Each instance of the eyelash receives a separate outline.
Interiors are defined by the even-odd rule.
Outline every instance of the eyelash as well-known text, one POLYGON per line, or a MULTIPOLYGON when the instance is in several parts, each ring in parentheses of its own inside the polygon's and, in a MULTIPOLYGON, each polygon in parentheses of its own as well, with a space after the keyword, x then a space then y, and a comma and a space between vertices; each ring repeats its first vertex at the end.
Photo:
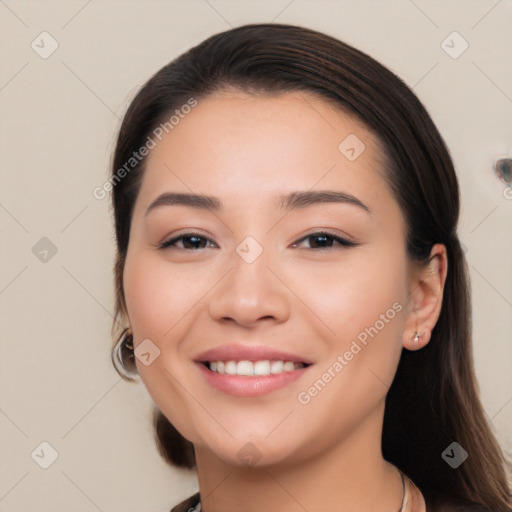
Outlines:
MULTIPOLYGON (((339 244, 340 248, 348 248, 360 245, 357 243, 339 236, 326 230, 321 231, 309 234, 291 245, 294 246, 310 238, 323 236, 332 239, 339 244)), ((210 239, 198 233, 191 232, 180 235, 169 240, 165 241, 158 246, 159 249, 163 249, 176 248, 176 243, 183 239, 193 237, 211 242, 210 239)), ((323 249, 332 250, 336 250, 336 248, 330 247, 322 247, 318 248, 309 248, 309 250, 323 249)), ((179 250, 192 250, 194 253, 205 248, 197 249, 193 249, 179 248, 179 250)))

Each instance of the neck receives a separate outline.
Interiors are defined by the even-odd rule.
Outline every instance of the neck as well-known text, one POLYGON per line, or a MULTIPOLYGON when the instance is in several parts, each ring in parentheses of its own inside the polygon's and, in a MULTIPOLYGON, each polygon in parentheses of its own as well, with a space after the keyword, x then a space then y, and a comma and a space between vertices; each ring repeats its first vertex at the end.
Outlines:
POLYGON ((278 510, 282 512, 297 512, 307 510, 357 510, 361 512, 380 510, 398 512, 402 502, 402 483, 399 471, 383 459, 381 451, 381 441, 383 409, 376 412, 380 419, 368 418, 363 425, 359 425, 352 434, 336 445, 312 456, 293 463, 281 463, 260 467, 235 466, 219 458, 208 449, 196 446, 196 460, 203 512, 258 512, 262 510, 278 510))

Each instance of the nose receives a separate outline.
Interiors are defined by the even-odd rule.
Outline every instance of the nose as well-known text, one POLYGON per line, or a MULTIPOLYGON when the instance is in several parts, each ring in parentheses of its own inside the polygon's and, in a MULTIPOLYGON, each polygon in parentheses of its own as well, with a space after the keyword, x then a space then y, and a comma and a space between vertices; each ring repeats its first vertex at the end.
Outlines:
POLYGON ((236 253, 230 262, 234 266, 214 289, 214 293, 210 296, 209 313, 214 320, 226 323, 231 322, 244 327, 254 327, 266 322, 284 323, 290 316, 290 302, 285 285, 277 278, 275 269, 270 270, 267 266, 269 262, 264 253, 255 261, 248 263, 236 253))

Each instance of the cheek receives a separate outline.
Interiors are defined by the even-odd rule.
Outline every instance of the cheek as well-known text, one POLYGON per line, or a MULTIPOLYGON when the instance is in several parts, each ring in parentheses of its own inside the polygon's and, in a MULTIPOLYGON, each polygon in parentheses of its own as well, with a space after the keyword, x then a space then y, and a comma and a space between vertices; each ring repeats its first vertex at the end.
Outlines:
MULTIPOLYGON (((376 258, 375 249, 362 249, 343 265, 331 265, 326 270, 301 273, 301 284, 304 301, 331 331, 326 340, 326 351, 321 363, 308 382, 313 387, 304 389, 304 400, 312 400, 310 411, 322 418, 326 412, 339 407, 354 412, 354 418, 383 399, 394 377, 402 349, 401 338, 406 319, 407 275, 406 256, 390 246, 382 246, 376 258), (329 385, 315 384, 326 373, 329 385)), ((345 419, 335 420, 336 428, 340 428, 345 419)))
POLYGON ((123 283, 127 309, 134 338, 135 349, 146 339, 151 340, 159 349, 159 354, 148 366, 137 360, 138 372, 146 388, 155 404, 181 433, 186 432, 190 441, 197 441, 194 431, 190 429, 189 419, 198 413, 194 409, 194 403, 181 384, 186 381, 190 369, 179 356, 180 341, 191 327, 193 316, 189 314, 199 299, 200 290, 193 286, 189 273, 180 271, 165 261, 148 252, 132 250, 127 256, 123 277, 123 283))
POLYGON ((341 349, 346 342, 353 339, 361 332, 377 323, 379 330, 383 329, 381 315, 385 316, 385 320, 393 320, 385 323, 385 332, 391 333, 391 323, 395 334, 402 332, 404 317, 398 310, 405 311, 405 302, 407 298, 407 289, 406 258, 399 251, 383 248, 376 254, 375 249, 361 247, 331 263, 301 262, 292 270, 287 278, 297 295, 308 307, 313 314, 327 327, 334 344, 333 349, 341 349))
POLYGON ((404 328, 407 293, 406 258, 397 251, 381 251, 377 259, 373 253, 360 251, 357 258, 336 270, 332 265, 328 272, 302 273, 302 292, 311 291, 303 297, 310 307, 333 332, 328 338, 327 351, 317 369, 313 372, 297 398, 299 403, 304 405, 303 413, 305 426, 315 418, 319 425, 331 425, 323 431, 325 436, 334 438, 358 424, 377 404, 382 402, 393 379, 402 350, 401 335, 404 328), (333 411, 350 411, 350 414, 333 414, 333 411))
POLYGON ((187 271, 183 266, 179 268, 171 264, 161 257, 156 257, 151 253, 135 251, 127 257, 123 278, 126 303, 129 317, 136 341, 147 337, 151 338, 162 339, 178 326, 198 301, 201 294, 201 287, 197 284, 203 282, 197 267, 193 273, 187 271))

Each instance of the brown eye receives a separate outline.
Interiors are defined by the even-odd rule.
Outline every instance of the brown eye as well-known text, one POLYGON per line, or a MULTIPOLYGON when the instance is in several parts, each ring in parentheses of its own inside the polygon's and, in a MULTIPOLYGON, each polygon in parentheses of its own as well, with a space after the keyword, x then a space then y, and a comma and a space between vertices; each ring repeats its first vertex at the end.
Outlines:
POLYGON ((192 233, 188 233, 171 239, 162 243, 159 248, 163 249, 170 248, 175 248, 183 250, 196 250, 205 249, 209 243, 215 245, 211 240, 198 234, 192 233))
POLYGON ((336 248, 336 245, 343 247, 353 247, 359 244, 354 242, 333 234, 326 232, 319 232, 308 235, 299 241, 292 245, 296 246, 300 243, 306 241, 310 242, 310 249, 325 249, 336 248))

